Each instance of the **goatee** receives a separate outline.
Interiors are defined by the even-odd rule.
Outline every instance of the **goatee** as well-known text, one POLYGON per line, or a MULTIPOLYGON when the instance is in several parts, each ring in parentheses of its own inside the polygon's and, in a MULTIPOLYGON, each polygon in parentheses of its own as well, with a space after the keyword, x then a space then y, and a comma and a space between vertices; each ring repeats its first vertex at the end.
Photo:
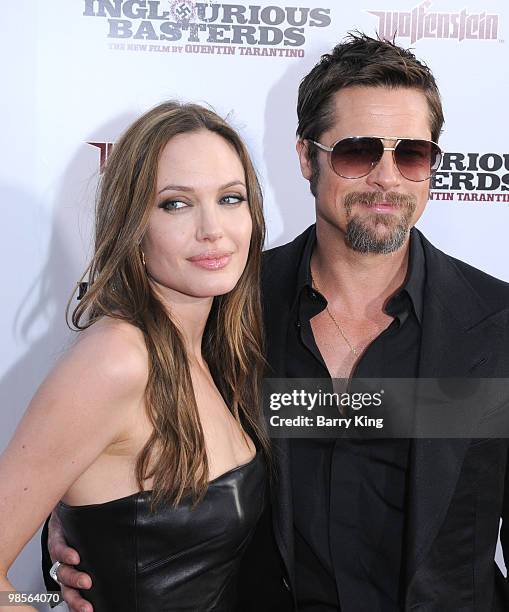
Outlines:
POLYGON ((345 238, 346 244, 355 251, 362 253, 387 254, 395 252, 402 247, 409 233, 411 220, 417 205, 415 196, 408 195, 391 192, 384 193, 378 192, 369 192, 363 193, 356 192, 345 195, 344 204, 348 219, 345 238), (366 217, 352 216, 352 208, 354 204, 361 204, 371 207, 384 202, 389 203, 403 210, 404 214, 400 216, 389 213, 374 212, 366 217), (381 237, 377 232, 377 225, 383 225, 387 230, 381 237))

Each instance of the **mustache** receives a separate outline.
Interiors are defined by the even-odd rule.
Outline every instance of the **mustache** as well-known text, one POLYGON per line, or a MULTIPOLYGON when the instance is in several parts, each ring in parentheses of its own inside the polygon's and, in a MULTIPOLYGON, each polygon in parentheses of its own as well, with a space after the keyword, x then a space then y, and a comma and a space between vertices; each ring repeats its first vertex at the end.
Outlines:
POLYGON ((349 193, 344 196, 344 205, 349 212, 354 204, 364 204, 371 207, 385 202, 395 206, 395 207, 413 210, 416 205, 416 196, 394 192, 381 192, 371 191, 369 192, 353 192, 349 193))

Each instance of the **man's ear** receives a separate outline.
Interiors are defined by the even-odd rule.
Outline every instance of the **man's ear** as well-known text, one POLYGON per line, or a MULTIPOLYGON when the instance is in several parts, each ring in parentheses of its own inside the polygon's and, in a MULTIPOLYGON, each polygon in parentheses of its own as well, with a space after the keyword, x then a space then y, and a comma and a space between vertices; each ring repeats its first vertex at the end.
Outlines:
POLYGON ((311 164, 308 153, 309 145, 309 141, 305 140, 299 139, 296 144, 296 150, 299 157, 300 166, 302 175, 305 179, 310 180, 312 175, 312 171, 311 164))

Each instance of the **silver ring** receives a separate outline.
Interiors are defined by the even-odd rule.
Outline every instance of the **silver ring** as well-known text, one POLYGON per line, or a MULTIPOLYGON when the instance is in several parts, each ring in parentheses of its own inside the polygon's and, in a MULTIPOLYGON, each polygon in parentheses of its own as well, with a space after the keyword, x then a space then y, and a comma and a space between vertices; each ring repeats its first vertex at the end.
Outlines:
POLYGON ((52 579, 59 584, 61 584, 58 579, 57 572, 58 569, 60 565, 63 565, 58 561, 56 561, 52 566, 50 570, 49 569, 49 574, 52 579))

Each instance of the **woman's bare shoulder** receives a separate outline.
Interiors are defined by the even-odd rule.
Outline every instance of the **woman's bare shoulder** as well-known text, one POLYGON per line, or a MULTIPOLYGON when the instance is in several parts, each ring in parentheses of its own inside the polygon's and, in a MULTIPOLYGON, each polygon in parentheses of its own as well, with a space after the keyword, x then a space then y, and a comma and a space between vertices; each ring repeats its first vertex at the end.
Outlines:
POLYGON ((144 388, 148 379, 148 354, 143 334, 141 330, 127 321, 111 317, 104 317, 79 333, 77 340, 62 360, 61 366, 72 369, 85 367, 100 374, 100 379, 116 385, 125 385, 129 390, 140 386, 144 388))

